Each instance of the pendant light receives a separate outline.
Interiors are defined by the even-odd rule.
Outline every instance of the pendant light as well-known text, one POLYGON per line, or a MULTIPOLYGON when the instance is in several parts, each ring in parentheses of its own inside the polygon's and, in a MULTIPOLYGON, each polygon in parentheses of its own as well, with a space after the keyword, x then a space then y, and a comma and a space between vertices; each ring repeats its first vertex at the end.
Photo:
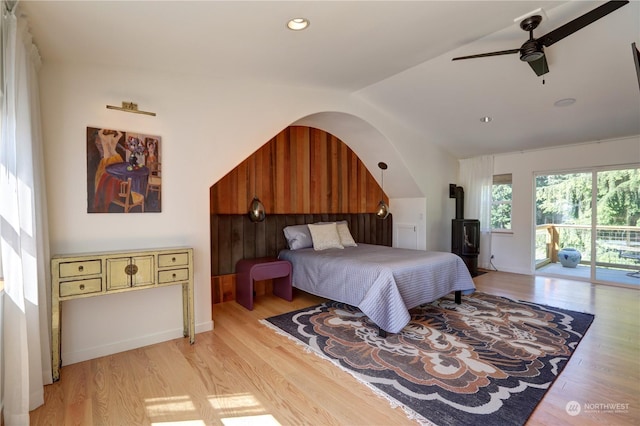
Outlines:
POLYGON ((249 217, 252 222, 262 222, 266 218, 266 214, 264 206, 260 200, 255 195, 249 207, 249 217))
POLYGON ((388 205, 384 201, 384 171, 388 168, 387 164, 383 162, 378 162, 378 166, 381 170, 381 199, 377 206, 377 210, 376 214, 379 219, 386 219, 390 213, 388 205))
POLYGON ((249 209, 248 215, 250 220, 255 223, 256 222, 260 222, 264 221, 266 217, 266 213, 265 208, 262 202, 258 198, 256 194, 256 171, 254 166, 253 181, 254 195, 253 199, 250 204, 249 209))

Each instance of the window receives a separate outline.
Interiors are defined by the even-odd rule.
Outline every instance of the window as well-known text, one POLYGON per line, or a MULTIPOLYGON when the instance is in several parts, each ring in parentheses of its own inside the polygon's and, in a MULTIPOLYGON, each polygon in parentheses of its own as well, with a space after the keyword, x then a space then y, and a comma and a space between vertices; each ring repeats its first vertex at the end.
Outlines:
POLYGON ((511 230, 512 200, 512 175, 510 174, 493 175, 492 196, 491 219, 491 228, 498 231, 505 230, 511 230))

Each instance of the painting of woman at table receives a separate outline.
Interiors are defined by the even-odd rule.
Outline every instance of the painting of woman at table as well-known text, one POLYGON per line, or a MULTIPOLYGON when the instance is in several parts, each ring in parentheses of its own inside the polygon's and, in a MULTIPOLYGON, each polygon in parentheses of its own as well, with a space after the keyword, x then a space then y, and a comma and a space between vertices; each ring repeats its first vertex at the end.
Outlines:
POLYGON ((144 196, 144 209, 140 206, 133 207, 129 212, 160 212, 160 194, 158 189, 147 194, 147 187, 150 162, 160 163, 160 137, 132 132, 103 128, 87 127, 87 212, 92 213, 120 213, 125 212, 122 206, 112 202, 117 199, 124 199, 119 196, 121 183, 131 179, 131 190, 137 197, 144 196))

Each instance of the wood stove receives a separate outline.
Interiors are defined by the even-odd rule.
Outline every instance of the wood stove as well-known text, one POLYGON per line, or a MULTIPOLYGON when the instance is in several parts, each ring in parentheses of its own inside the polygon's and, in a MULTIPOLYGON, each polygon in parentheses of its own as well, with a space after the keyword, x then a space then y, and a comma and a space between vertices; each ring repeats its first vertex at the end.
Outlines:
POLYGON ((452 240, 451 251, 461 257, 465 263, 472 277, 478 276, 478 271, 477 262, 479 253, 480 241, 480 221, 476 219, 464 219, 464 193, 463 188, 454 184, 450 184, 450 198, 456 198, 456 217, 452 221, 452 240))

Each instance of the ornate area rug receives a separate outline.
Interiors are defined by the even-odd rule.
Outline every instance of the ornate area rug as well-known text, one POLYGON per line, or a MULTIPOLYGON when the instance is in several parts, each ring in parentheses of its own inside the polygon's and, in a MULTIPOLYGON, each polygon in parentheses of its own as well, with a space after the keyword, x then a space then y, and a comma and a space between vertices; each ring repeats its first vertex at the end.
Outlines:
POLYGON ((426 424, 455 425, 463 424, 516 425, 524 424, 555 379, 559 375, 595 316, 476 292, 458 305, 449 297, 411 310, 412 321, 399 333, 380 339, 376 326, 357 308, 339 302, 331 302, 265 319, 261 321, 344 369, 395 405, 402 406, 410 418, 426 424))

